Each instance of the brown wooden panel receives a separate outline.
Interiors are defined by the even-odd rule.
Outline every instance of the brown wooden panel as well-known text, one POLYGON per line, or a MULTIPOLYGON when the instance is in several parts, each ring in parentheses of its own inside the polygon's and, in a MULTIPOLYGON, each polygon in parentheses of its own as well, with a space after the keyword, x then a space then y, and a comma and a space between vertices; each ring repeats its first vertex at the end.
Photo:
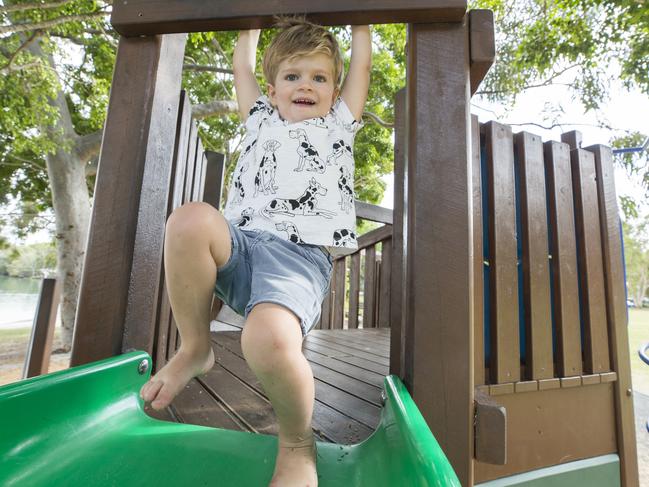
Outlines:
POLYGON ((223 187, 223 181, 225 166, 225 162, 224 155, 222 154, 210 151, 206 151, 206 165, 205 188, 202 200, 210 204, 217 209, 221 209, 221 202, 223 187))
POLYGON ((183 90, 180 97, 180 104, 181 108, 180 113, 176 136, 176 142, 174 150, 175 170, 173 184, 171 203, 169 213, 183 204, 184 190, 187 167, 186 163, 190 133, 192 125, 192 107, 186 92, 183 90))
POLYGON ((342 329, 344 322, 344 312, 346 283, 346 259, 342 258, 334 261, 331 286, 333 294, 332 323, 332 329, 342 329))
POLYGON ((474 386, 485 384, 484 322, 484 280, 483 229, 482 191, 481 144, 480 126, 477 115, 471 115, 472 171, 472 195, 473 227, 473 270, 474 298, 473 302, 474 310, 474 328, 473 332, 474 354, 474 386))
POLYGON ((361 256, 359 251, 350 256, 350 292, 349 303, 348 326, 349 329, 358 329, 359 298, 360 290, 360 260, 361 256))
POLYGON ((363 297, 363 321, 362 319, 363 328, 370 328, 376 326, 375 303, 376 298, 375 293, 376 270, 375 266, 376 258, 376 251, 374 246, 365 249, 365 251, 363 297))
POLYGON ((562 377, 579 375, 583 373, 581 353, 581 334, 579 317, 578 284, 576 246, 576 236, 569 149, 568 144, 552 141, 544 143, 544 157, 547 181, 549 210, 549 226, 551 234, 550 247, 553 283, 552 287, 555 325, 557 337, 557 374, 562 377))
POLYGON ((404 88, 397 92, 395 99, 395 128, 394 163, 393 234, 392 238, 393 246, 393 254, 390 285, 391 289, 391 327, 390 344, 391 350, 390 373, 403 378, 404 372, 403 351, 405 328, 403 321, 405 312, 403 304, 405 288, 403 284, 405 276, 404 240, 403 236, 404 230, 404 187, 406 183, 405 178, 406 102, 406 92, 404 88))
POLYGON ((554 377, 553 362, 552 327, 550 288, 548 233, 545 176, 542 141, 540 136, 524 132, 516 134, 517 158, 520 177, 520 188, 522 239, 523 291, 526 334, 526 379, 542 379, 554 377))
POLYGON ((470 64, 471 94, 474 94, 495 60, 495 34, 493 12, 489 10, 473 9, 468 12, 470 29, 470 64))
POLYGON ((512 131, 510 127, 494 122, 489 122, 485 125, 486 139, 489 205, 490 256, 491 338, 491 365, 490 370, 492 383, 517 382, 520 378, 520 364, 518 300, 518 285, 516 225, 515 190, 512 131))
POLYGON ((600 384, 591 386, 503 395, 495 396, 494 400, 506 409, 507 419, 507 465, 489 465, 475 461, 475 482, 479 483, 545 467, 616 452, 613 394, 613 384, 600 384))
POLYGON ((604 268, 611 357, 612 364, 618 378, 614 385, 617 431, 617 444, 621 462, 622 485, 637 485, 639 481, 638 476, 638 466, 632 394, 627 393, 632 389, 628 338, 625 288, 619 215, 615 186, 613 157, 610 147, 598 145, 586 148, 595 156, 601 233, 604 256, 604 268))
POLYGON ((185 183, 183 197, 183 203, 193 201, 193 192, 195 175, 196 157, 196 143, 198 135, 196 122, 194 120, 191 124, 188 142, 186 160, 185 165, 186 163, 185 183))
POLYGON ((378 306, 378 311, 377 326, 380 327, 386 328, 390 327, 390 296, 391 292, 390 281, 391 275, 392 243, 391 239, 382 242, 381 263, 381 271, 378 296, 379 301, 378 306))
POLYGON ((571 152, 571 162, 577 234, 579 271, 580 277, 580 306, 584 332, 583 343, 584 371, 589 374, 610 371, 606 309, 600 225, 594 157, 593 153, 578 149, 571 152))
POLYGON ((55 328, 58 307, 60 302, 61 292, 61 286, 57 280, 53 278, 44 278, 41 283, 37 306, 22 374, 22 379, 33 377, 43 374, 47 374, 49 370, 50 357, 55 328))
POLYGON ((194 179, 195 183, 193 189, 193 201, 203 201, 203 197, 205 181, 206 165, 206 159, 201 140, 197 136, 197 145, 195 163, 195 174, 194 179))
POLYGON ((330 0, 326 2, 307 2, 303 0, 289 0, 267 3, 262 2, 214 0, 207 2, 199 0, 139 0, 135 2, 117 2, 113 8, 111 22, 116 31, 125 36, 148 35, 178 32, 194 32, 224 30, 236 30, 258 28, 270 28, 273 24, 275 15, 286 14, 307 14, 309 20, 324 25, 368 24, 422 22, 455 21, 461 20, 466 10, 466 0, 374 0, 370 6, 342 0, 330 0))
MULTIPOLYGON (((105 125, 84 269, 81 283, 71 364, 75 366, 112 356, 121 353, 129 289, 140 289, 137 309, 154 314, 158 298, 152 299, 158 288, 161 245, 164 218, 160 221, 160 204, 166 210, 168 179, 164 180, 162 195, 156 195, 147 183, 146 197, 142 191, 143 173, 151 174, 145 167, 165 161, 165 167, 171 166, 181 77, 183 51, 186 35, 120 39, 109 103, 109 114, 105 125), (141 248, 139 266, 132 271, 137 224, 146 225, 153 232, 150 243, 141 248), (146 218, 147 208, 157 215, 146 218), (138 284, 139 277, 150 282, 138 284), (147 272, 155 272, 154 280, 147 272), (144 247, 150 255, 145 255, 144 247)), ((148 315, 142 315, 140 321, 144 327, 153 327, 148 315)), ((131 343, 141 343, 150 350, 149 337, 131 343)), ((145 238, 144 226, 140 237, 145 238)))
POLYGON ((408 166, 408 202, 407 265, 406 290, 407 326, 413 327, 412 340, 406 343, 405 379, 414 399, 457 474, 462 485, 472 485, 471 451, 473 443, 472 327, 473 287, 471 268, 472 251, 470 194, 471 190, 471 163, 469 155, 469 36, 466 22, 449 24, 411 24, 408 28, 407 56, 408 166))

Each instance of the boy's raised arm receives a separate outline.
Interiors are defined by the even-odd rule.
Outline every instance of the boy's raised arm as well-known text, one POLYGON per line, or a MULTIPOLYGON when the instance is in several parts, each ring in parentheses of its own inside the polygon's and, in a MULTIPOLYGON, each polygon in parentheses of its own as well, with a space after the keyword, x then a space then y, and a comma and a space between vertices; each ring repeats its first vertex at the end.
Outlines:
POLYGON ((352 26, 352 50, 349 71, 345 79, 342 89, 341 96, 347 105, 356 120, 360 120, 363 112, 368 93, 370 77, 371 63, 371 56, 372 50, 370 29, 368 25, 363 25, 359 26, 352 26))
POLYGON ((233 53, 233 63, 234 81, 239 111, 243 121, 245 121, 252 106, 255 101, 261 94, 260 89, 255 76, 256 54, 257 45, 260 33, 260 30, 250 30, 246 31, 240 31, 238 40, 233 53))

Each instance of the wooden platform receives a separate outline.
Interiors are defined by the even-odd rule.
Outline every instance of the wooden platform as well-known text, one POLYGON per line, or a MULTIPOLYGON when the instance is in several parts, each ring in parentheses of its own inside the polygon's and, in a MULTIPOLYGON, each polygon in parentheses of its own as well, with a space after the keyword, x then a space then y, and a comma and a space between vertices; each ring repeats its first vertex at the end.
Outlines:
MULTIPOLYGON (((389 329, 336 330, 313 330, 305 339, 304 352, 314 372, 316 399, 313 418, 313 428, 318 440, 343 444, 357 443, 365 439, 374 431, 380 419, 382 382, 389 369, 389 329)), ((277 434, 276 418, 261 386, 244 360, 240 345, 240 331, 231 325, 219 321, 218 329, 227 331, 215 331, 211 333, 216 362, 214 368, 207 374, 191 381, 183 392, 176 397, 166 414, 151 414, 158 418, 199 425, 271 434, 277 434)))

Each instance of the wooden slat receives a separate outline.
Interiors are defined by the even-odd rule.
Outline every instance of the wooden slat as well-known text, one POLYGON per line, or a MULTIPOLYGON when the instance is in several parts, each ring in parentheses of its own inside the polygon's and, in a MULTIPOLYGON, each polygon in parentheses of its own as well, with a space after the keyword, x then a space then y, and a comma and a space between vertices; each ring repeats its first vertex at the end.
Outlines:
POLYGON ((581 334, 579 316, 578 285, 575 224, 569 149, 567 144, 551 141, 544 143, 544 156, 548 194, 550 241, 552 275, 553 311, 557 337, 557 372, 561 377, 582 375, 581 344, 581 334))
POLYGON ((203 201, 204 186, 205 182, 206 164, 206 159, 200 138, 197 136, 197 146, 195 164, 195 171, 193 193, 193 201, 203 201))
POLYGON ((465 22, 449 24, 412 24, 408 26, 407 58, 408 164, 408 210, 407 259, 406 293, 407 323, 414 329, 412 340, 405 344, 405 354, 412 359, 405 364, 405 380, 419 409, 453 467, 462 485, 472 485, 473 407, 472 367, 473 353, 471 337, 472 329, 473 283, 471 277, 471 220, 469 196, 471 191, 468 123, 469 117, 469 65, 468 26, 465 22))
MULTIPOLYGON (((142 194, 143 173, 151 174, 148 166, 164 161, 170 166, 173 150, 185 35, 166 36, 120 40, 109 104, 109 114, 105 125, 85 262, 79 298, 71 363, 75 366, 116 355, 122 352, 122 340, 129 301, 128 288, 139 289, 139 295, 131 305, 136 305, 130 322, 147 327, 154 327, 150 316, 158 305, 153 295, 158 288, 162 231, 164 220, 159 221, 160 210, 166 211, 168 179, 164 179, 162 195, 156 195, 147 181, 142 194), (152 230, 150 243, 139 248, 136 267, 132 270, 137 226, 142 229, 141 238, 145 238, 144 225, 152 230), (137 320, 135 308, 144 312, 137 320), (146 280, 139 285, 138 277, 146 280), (146 217, 149 207, 151 218, 146 217), (154 280, 148 272, 155 273, 154 280)), ((129 342, 141 344, 150 350, 150 339, 147 335, 129 342)))
POLYGON ((225 165, 224 155, 222 154, 210 151, 206 151, 206 166, 205 187, 202 201, 207 202, 215 208, 220 210, 222 196, 225 165))
POLYGON ((34 318, 28 347, 22 374, 22 379, 49 373, 50 356, 55 328, 58 307, 60 302, 61 294, 61 286, 57 280, 53 278, 44 278, 41 283, 36 311, 34 318))
POLYGON ((359 298, 360 288, 360 261, 361 257, 360 252, 350 255, 350 293, 349 304, 348 327, 350 329, 358 329, 359 298))
POLYGON ((183 196, 183 203, 193 201, 193 192, 195 171, 196 155, 196 143, 198 135, 198 130, 195 122, 193 122, 190 127, 190 131, 187 146, 187 151, 185 163, 186 167, 184 191, 183 196))
POLYGON ((580 286, 580 305, 584 336, 583 341, 584 372, 589 374, 610 371, 610 363, 606 314, 606 308, 600 226, 594 157, 592 153, 579 149, 571 151, 571 162, 577 234, 580 286))
POLYGON ((192 380, 187 385, 174 399, 171 408, 174 415, 181 421, 185 423, 211 427, 218 425, 220 427, 235 430, 248 430, 223 404, 219 402, 206 391, 198 381, 192 380))
POLYGON ((365 252, 364 275, 363 300, 363 328, 376 327, 375 318, 375 268, 375 261, 376 255, 375 246, 366 248, 365 252))
POLYGON ((331 0, 325 3, 300 0, 285 0, 279 3, 215 0, 208 2, 197 0, 140 0, 136 2, 117 2, 113 8, 111 22, 116 31, 125 36, 150 35, 177 32, 195 32, 225 30, 236 30, 258 28, 269 28, 274 24, 274 15, 289 14, 306 14, 310 21, 323 25, 337 25, 420 22, 460 21, 466 10, 466 0, 437 0, 433 2, 425 0, 374 0, 370 6, 342 0, 331 0))
POLYGON ((392 249, 392 244, 391 240, 386 240, 382 242, 381 263, 381 269, 380 282, 378 296, 379 300, 378 307, 378 311, 377 326, 380 327, 386 328, 390 327, 390 298, 391 288, 390 288, 392 249))
POLYGON ((490 251, 491 341, 491 383, 517 382, 520 378, 519 324, 518 307, 518 285, 515 192, 512 131, 511 127, 493 122, 485 124, 488 173, 490 251))
POLYGON ((616 413, 617 445, 621 463, 620 469, 622 485, 637 485, 639 481, 633 405, 633 395, 628 393, 632 388, 628 338, 625 287, 622 254, 622 240, 614 177, 614 167, 611 149, 597 144, 586 149, 594 154, 596 167, 600 222, 604 255, 604 266, 607 307, 607 319, 609 327, 611 358, 613 368, 617 373, 618 378, 614 386, 614 397, 616 413))
POLYGON ((552 327, 549 266, 548 259, 549 254, 545 178, 542 141, 540 136, 524 132, 516 133, 517 159, 520 177, 520 189, 522 236, 523 293, 525 317, 526 341, 526 379, 542 379, 554 377, 553 362, 552 327))
POLYGON ((483 229, 482 192, 481 141, 479 121, 477 115, 471 115, 472 170, 473 237, 473 273, 474 297, 473 301, 474 311, 474 386, 485 385, 485 358, 484 335, 484 308, 483 229))
POLYGON ((404 240, 404 186, 406 182, 404 175, 405 171, 406 105, 406 93, 405 88, 398 91, 395 98, 395 128, 394 161, 393 235, 392 236, 393 254, 390 286, 392 291, 390 299, 391 327, 390 344, 391 350, 390 373, 403 378, 404 374, 403 347, 405 341, 404 336, 405 332, 404 319, 405 309, 403 304, 405 289, 403 285, 405 275, 404 240))
POLYGON ((468 12, 470 29, 470 64, 471 94, 473 95, 491 67, 495 59, 495 34, 493 12, 489 10, 473 9, 468 12))
POLYGON ((393 222, 393 210, 391 209, 368 203, 357 200, 355 200, 355 210, 357 218, 391 225, 393 222))
POLYGON ((342 258, 334 261, 331 286, 333 294, 332 323, 332 329, 342 329, 344 321, 344 312, 346 284, 345 280, 346 268, 346 258, 342 258))
MULTIPOLYGON (((170 184, 170 195, 168 199, 167 218, 182 202, 186 168, 185 160, 187 151, 188 138, 192 121, 192 107, 186 92, 181 89, 179 100, 179 110, 174 151, 172 173, 170 184)), ((163 265, 160 278, 161 284, 159 309, 156 324, 157 328, 155 342, 153 372, 155 373, 163 367, 167 362, 168 343, 171 324, 171 308, 165 282, 165 274, 163 265)))
POLYGON ((356 366, 362 369, 382 375, 387 375, 389 368, 375 361, 368 360, 364 358, 349 354, 345 351, 342 351, 327 344, 324 344, 315 340, 311 340, 309 336, 304 345, 304 348, 311 351, 317 352, 345 363, 356 366))

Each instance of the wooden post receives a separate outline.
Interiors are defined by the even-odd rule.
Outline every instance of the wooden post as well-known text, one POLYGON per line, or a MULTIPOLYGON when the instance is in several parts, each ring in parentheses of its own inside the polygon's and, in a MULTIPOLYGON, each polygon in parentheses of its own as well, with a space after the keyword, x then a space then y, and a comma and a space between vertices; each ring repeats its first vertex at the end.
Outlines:
POLYGON ((406 248, 407 254, 406 300, 403 305, 407 308, 406 325, 414 330, 411 339, 406 331, 406 382, 425 419, 450 461, 463 485, 473 485, 473 337, 472 204, 472 177, 470 153, 469 72, 469 34, 466 19, 460 23, 410 24, 408 28, 407 121, 408 187, 405 207, 407 222, 406 248))
POLYGON ((60 286, 55 278, 46 278, 42 280, 39 296, 39 300, 31 332, 30 341, 26 356, 22 377, 24 379, 48 373, 52 343, 54 334, 57 311, 60 300, 60 286))
POLYGON ((85 264, 82 279, 71 362, 73 366, 120 354, 123 349, 122 340, 127 319, 125 346, 140 348, 151 351, 154 315, 156 311, 163 236, 178 109, 183 54, 186 34, 120 40, 109 104, 109 112, 104 131, 85 264), (129 287, 137 292, 128 298, 129 287))
POLYGON ((621 480, 623 486, 634 486, 639 484, 636 441, 628 339, 625 288, 622 258, 620 223, 614 179, 614 168, 611 148, 596 144, 585 149, 594 154, 595 161, 600 223, 604 263, 604 275, 607 307, 606 311, 609 330, 611 362, 618 378, 614 385, 614 395, 616 414, 617 444, 620 457, 621 480))

